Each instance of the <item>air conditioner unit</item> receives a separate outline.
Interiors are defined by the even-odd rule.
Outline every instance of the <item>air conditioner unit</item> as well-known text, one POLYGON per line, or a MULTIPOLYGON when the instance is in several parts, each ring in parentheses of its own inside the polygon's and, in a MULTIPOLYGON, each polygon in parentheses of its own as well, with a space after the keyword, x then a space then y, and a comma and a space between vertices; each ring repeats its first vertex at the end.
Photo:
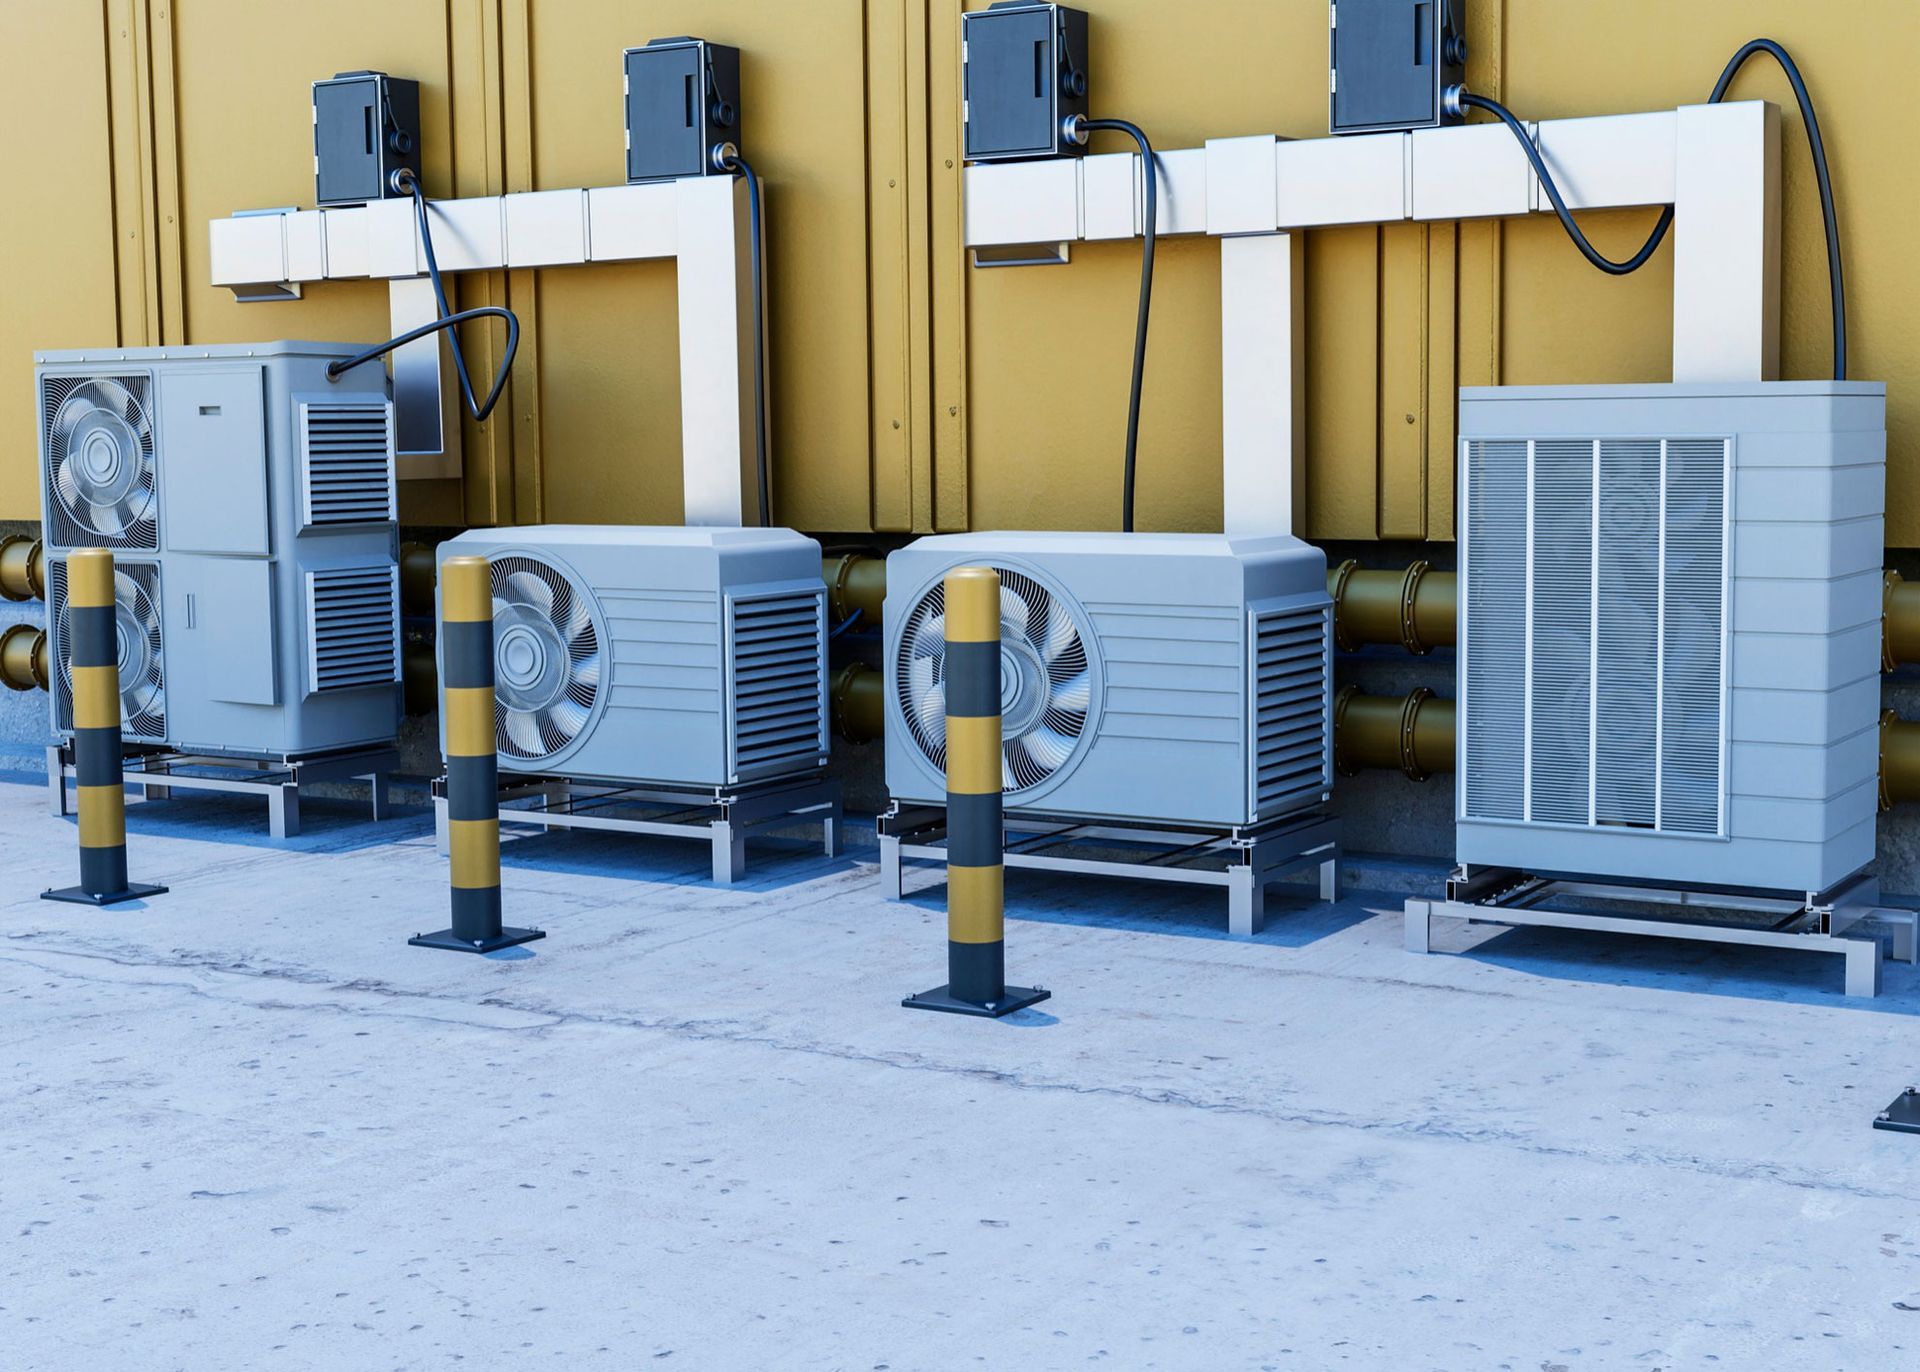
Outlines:
POLYGON ((1004 805, 1008 814, 1231 828, 1262 824, 1321 804, 1331 791, 1331 619, 1324 554, 1290 536, 1073 533, 969 533, 923 538, 889 556, 886 613, 886 776, 895 801, 939 804, 945 801, 944 576, 956 566, 991 566, 1001 576, 1004 805))
POLYGON ((1872 862, 1875 834, 1885 450, 1885 387, 1874 382, 1464 388, 1460 402, 1462 570, 1457 856, 1461 862, 1560 876, 1799 893, 1824 892, 1872 862))
POLYGON ((267 344, 40 353, 36 357, 43 524, 50 562, 48 628, 57 671, 51 709, 57 734, 71 734, 71 690, 67 675, 66 558, 75 549, 104 546, 115 553, 124 737, 129 741, 211 756, 288 759, 393 742, 399 722, 399 636, 392 419, 383 368, 370 364, 329 382, 324 366, 359 350, 348 344, 279 342, 267 344))
POLYGON ((498 765, 503 772, 554 775, 576 780, 714 788, 820 771, 828 762, 825 597, 818 543, 785 529, 588 526, 538 526, 469 532, 439 545, 439 561, 455 555, 487 557, 493 585, 498 765))

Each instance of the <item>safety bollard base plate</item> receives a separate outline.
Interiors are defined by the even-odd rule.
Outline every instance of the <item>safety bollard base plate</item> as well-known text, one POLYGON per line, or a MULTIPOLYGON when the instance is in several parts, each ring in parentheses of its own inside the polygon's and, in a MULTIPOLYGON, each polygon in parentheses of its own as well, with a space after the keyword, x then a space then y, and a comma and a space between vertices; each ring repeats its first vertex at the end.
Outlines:
POLYGON ((1910 1088, 1886 1108, 1873 1122, 1873 1128, 1900 1132, 1920 1134, 1920 1089, 1910 1088))
POLYGON ((903 1007, 980 1017, 999 1018, 1050 998, 1051 991, 1040 988, 1005 987, 999 999, 986 1002, 959 999, 951 994, 949 986, 944 985, 932 990, 904 998, 902 1002, 903 1007))
POLYGON ((165 885, 130 883, 124 890, 102 894, 89 893, 80 887, 49 889, 42 893, 43 899, 100 907, 165 893, 169 890, 165 885))
POLYGON ((484 954, 523 944, 546 937, 545 930, 507 927, 496 937, 479 940, 471 940, 459 937, 450 928, 431 934, 417 934, 408 940, 408 945, 480 954, 484 954))

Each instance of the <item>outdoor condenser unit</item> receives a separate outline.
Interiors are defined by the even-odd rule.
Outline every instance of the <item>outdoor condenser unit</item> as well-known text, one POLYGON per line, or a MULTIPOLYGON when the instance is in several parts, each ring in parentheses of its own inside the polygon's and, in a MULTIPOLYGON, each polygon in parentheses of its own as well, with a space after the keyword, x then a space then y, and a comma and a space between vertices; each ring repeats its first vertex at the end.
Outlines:
POLYGON ((1874 859, 1885 448, 1885 387, 1874 382, 1471 388, 1460 392, 1462 608, 1457 856, 1460 862, 1550 875, 1799 893, 1826 892, 1874 859))
POLYGON ((1004 798, 1006 813, 1231 828, 1264 823, 1323 803, 1331 788, 1331 615, 1323 553, 1289 536, 1073 533, 969 533, 923 538, 889 556, 886 614, 886 776, 895 801, 944 804, 945 736, 943 577, 956 566, 989 565, 1001 575, 1004 798))
POLYGON ((497 754, 501 771, 563 776, 569 779, 714 788, 820 770, 828 762, 825 597, 818 543, 784 528, 539 526, 468 532, 439 546, 439 556, 484 556, 490 561, 494 603, 497 754))
POLYGON ((392 418, 383 368, 370 364, 329 382, 325 364, 359 350, 345 343, 280 342, 263 344, 39 353, 36 358, 43 525, 49 560, 48 629, 56 670, 51 701, 56 734, 71 735, 66 559, 75 548, 106 547, 114 552, 124 737, 129 741, 207 755, 286 759, 394 740, 400 718, 396 524, 392 418))

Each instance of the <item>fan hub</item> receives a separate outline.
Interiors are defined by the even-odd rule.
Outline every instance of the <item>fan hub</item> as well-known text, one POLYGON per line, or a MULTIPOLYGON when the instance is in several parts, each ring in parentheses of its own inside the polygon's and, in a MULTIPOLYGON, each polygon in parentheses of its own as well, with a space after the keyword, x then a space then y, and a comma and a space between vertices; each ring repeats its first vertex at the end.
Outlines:
POLYGON ((1003 739, 1011 739, 1029 732, 1040 722, 1048 702, 1050 680, 1045 664, 1027 640, 1012 627, 1004 624, 1001 652, 1001 710, 1003 739))
POLYGON ((552 622, 536 616, 523 606, 497 604, 495 618, 496 643, 495 658, 497 692, 504 703, 517 710, 538 711, 555 703, 564 690, 566 651, 552 622))

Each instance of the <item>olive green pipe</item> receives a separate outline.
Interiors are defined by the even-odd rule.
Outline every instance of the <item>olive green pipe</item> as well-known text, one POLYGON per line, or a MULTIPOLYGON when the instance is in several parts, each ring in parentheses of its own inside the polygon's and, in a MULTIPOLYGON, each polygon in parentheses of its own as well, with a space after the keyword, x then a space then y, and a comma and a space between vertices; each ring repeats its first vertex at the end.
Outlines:
POLYGON ((438 678, 435 644, 430 641, 408 641, 402 647, 402 674, 404 709, 408 716, 430 715, 438 710, 438 678))
POLYGON ((882 621, 886 584, 886 565, 884 556, 870 551, 855 551, 822 558, 822 575, 828 589, 828 607, 832 623, 844 623, 857 611, 868 625, 877 627, 882 621))
POLYGON ((1400 698, 1363 695, 1351 684, 1338 691, 1334 704, 1335 767, 1348 775, 1367 768, 1397 769, 1414 781, 1423 781, 1434 772, 1451 771, 1455 763, 1455 703, 1421 687, 1400 698))
POLYGON ((866 743, 879 739, 884 734, 884 677, 882 672, 862 663, 850 663, 834 675, 830 684, 831 717, 836 731, 842 738, 854 743, 866 743))
POLYGON ((1893 711, 1884 711, 1880 718, 1879 741, 1879 801, 1881 811, 1891 809, 1894 805, 1920 799, 1920 723, 1901 720, 1893 711))
POLYGON ((429 617, 435 613, 435 586, 436 576, 435 549, 429 545, 410 541, 401 544, 399 552, 399 571, 401 602, 404 612, 429 617))
POLYGON ((0 684, 14 691, 46 690, 50 684, 47 638, 45 632, 29 624, 13 624, 0 633, 0 684))
POLYGON ((44 598, 45 588, 43 543, 39 540, 16 534, 0 538, 0 595, 13 602, 44 598))
POLYGON ((1366 570, 1350 559, 1328 569, 1328 591, 1334 602, 1336 644, 1345 652, 1370 644, 1397 644, 1420 656, 1439 646, 1450 646, 1456 643, 1457 605, 1457 579, 1454 573, 1433 571, 1429 563, 1417 560, 1402 571, 1366 570))

